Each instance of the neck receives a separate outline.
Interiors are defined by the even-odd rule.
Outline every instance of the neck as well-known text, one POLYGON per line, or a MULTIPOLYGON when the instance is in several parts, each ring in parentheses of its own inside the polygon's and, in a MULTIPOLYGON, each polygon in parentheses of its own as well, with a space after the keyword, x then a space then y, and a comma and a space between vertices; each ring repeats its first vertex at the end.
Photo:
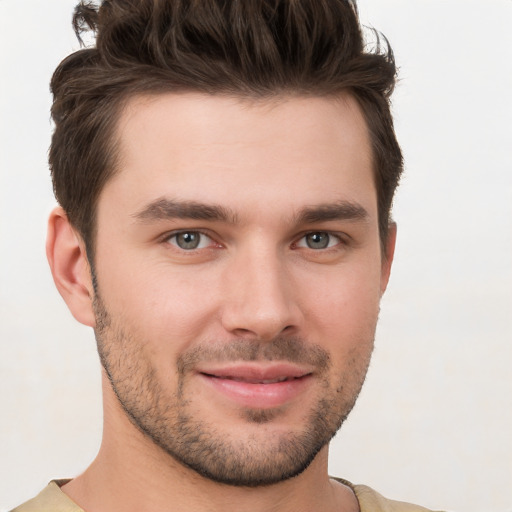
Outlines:
POLYGON ((193 510, 197 512, 227 512, 243 510, 247 512, 297 512, 319 510, 326 512, 358 511, 357 500, 350 489, 329 479, 327 469, 328 447, 324 447, 305 471, 298 476, 273 485, 250 488, 220 484, 203 477, 175 460, 133 426, 124 413, 119 415, 119 406, 116 400, 106 400, 103 442, 97 457, 85 472, 64 486, 63 491, 81 507, 89 512, 182 512, 193 510))

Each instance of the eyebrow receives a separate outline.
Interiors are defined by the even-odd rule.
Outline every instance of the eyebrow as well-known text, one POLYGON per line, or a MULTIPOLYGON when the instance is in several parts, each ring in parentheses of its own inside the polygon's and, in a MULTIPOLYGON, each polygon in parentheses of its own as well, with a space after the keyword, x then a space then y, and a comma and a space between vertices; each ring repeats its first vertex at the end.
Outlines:
POLYGON ((300 209, 296 216, 296 220, 297 224, 307 224, 314 223, 337 220, 360 221, 366 221, 369 217, 367 210, 360 204, 344 200, 333 203, 310 206, 300 209))
MULTIPOLYGON (((150 203, 134 215, 134 218, 142 222, 175 219, 186 219, 227 222, 235 224, 239 221, 236 213, 228 208, 218 205, 186 200, 187 201, 165 198, 160 198, 150 203)), ((335 203, 328 203, 301 208, 293 217, 294 224, 309 224, 334 220, 365 221, 369 216, 365 208, 357 203, 343 200, 335 203)))
POLYGON ((143 222, 147 221, 151 221, 175 219, 189 219, 213 221, 211 220, 236 223, 237 217, 234 212, 222 206, 213 204, 205 204, 194 201, 186 201, 164 198, 160 198, 150 203, 134 215, 136 219, 143 222))

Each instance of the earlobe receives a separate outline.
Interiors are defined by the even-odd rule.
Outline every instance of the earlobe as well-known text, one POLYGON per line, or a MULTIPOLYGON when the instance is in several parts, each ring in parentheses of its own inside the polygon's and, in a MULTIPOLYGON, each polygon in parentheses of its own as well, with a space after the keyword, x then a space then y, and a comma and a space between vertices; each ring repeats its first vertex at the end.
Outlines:
POLYGON ((391 222, 389 225, 387 238, 385 246, 385 254, 382 255, 381 282, 381 295, 385 293, 389 279, 395 251, 397 232, 397 226, 395 222, 391 222))
POLYGON ((70 224, 66 214, 61 207, 57 207, 51 212, 48 223, 48 229, 46 247, 46 253, 56 287, 66 303, 72 314, 82 324, 95 327, 95 318, 92 304, 93 298, 93 289, 90 269, 83 241, 70 224))

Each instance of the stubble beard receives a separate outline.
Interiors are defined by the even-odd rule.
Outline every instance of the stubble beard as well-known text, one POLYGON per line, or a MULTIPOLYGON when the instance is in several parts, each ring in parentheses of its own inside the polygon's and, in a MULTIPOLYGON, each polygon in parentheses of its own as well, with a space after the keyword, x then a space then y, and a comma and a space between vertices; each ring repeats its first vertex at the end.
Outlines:
POLYGON ((100 359, 119 403, 134 426, 172 458, 205 478, 227 485, 252 487, 272 485, 299 475, 311 464, 317 454, 334 436, 354 406, 365 378, 373 346, 373 337, 366 341, 367 350, 358 350, 352 359, 345 375, 341 375, 337 383, 329 382, 330 357, 327 351, 317 345, 312 345, 299 338, 281 337, 265 343, 242 339, 223 346, 211 344, 196 347, 182 354, 177 362, 178 384, 176 391, 171 393, 162 387, 155 369, 144 350, 144 340, 136 339, 111 317, 97 293, 94 300, 96 320, 95 332, 100 359), (267 361, 276 360, 308 364, 316 368, 321 380, 322 396, 308 413, 301 429, 293 432, 282 432, 265 436, 265 429, 280 413, 280 409, 241 409, 241 415, 248 425, 261 425, 262 435, 249 434, 242 440, 233 439, 228 432, 220 431, 213 422, 206 422, 194 417, 190 398, 186 391, 187 376, 197 363, 208 361, 267 361))

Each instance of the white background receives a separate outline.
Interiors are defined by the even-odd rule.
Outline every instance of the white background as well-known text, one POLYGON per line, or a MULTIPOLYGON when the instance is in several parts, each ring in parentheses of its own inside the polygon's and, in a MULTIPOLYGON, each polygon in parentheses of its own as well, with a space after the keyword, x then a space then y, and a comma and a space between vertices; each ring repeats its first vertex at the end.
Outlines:
MULTIPOLYGON (((406 173, 396 199, 395 217, 399 225, 399 241, 390 287, 383 303, 375 354, 366 386, 353 413, 332 445, 331 474, 376 487, 382 494, 435 508, 468 512, 512 512, 512 156, 512 0, 361 0, 359 4, 362 21, 383 31, 391 41, 401 70, 401 81, 394 99, 396 126, 406 159, 406 173)), ((46 159, 50 133, 48 81, 54 68, 65 55, 78 48, 69 20, 75 0, 0 0, 0 448, 0 508, 6 510, 38 492, 52 478, 74 476, 85 468, 97 452, 101 435, 99 369, 92 332, 74 321, 53 286, 44 255, 45 222, 53 201, 46 159)))

